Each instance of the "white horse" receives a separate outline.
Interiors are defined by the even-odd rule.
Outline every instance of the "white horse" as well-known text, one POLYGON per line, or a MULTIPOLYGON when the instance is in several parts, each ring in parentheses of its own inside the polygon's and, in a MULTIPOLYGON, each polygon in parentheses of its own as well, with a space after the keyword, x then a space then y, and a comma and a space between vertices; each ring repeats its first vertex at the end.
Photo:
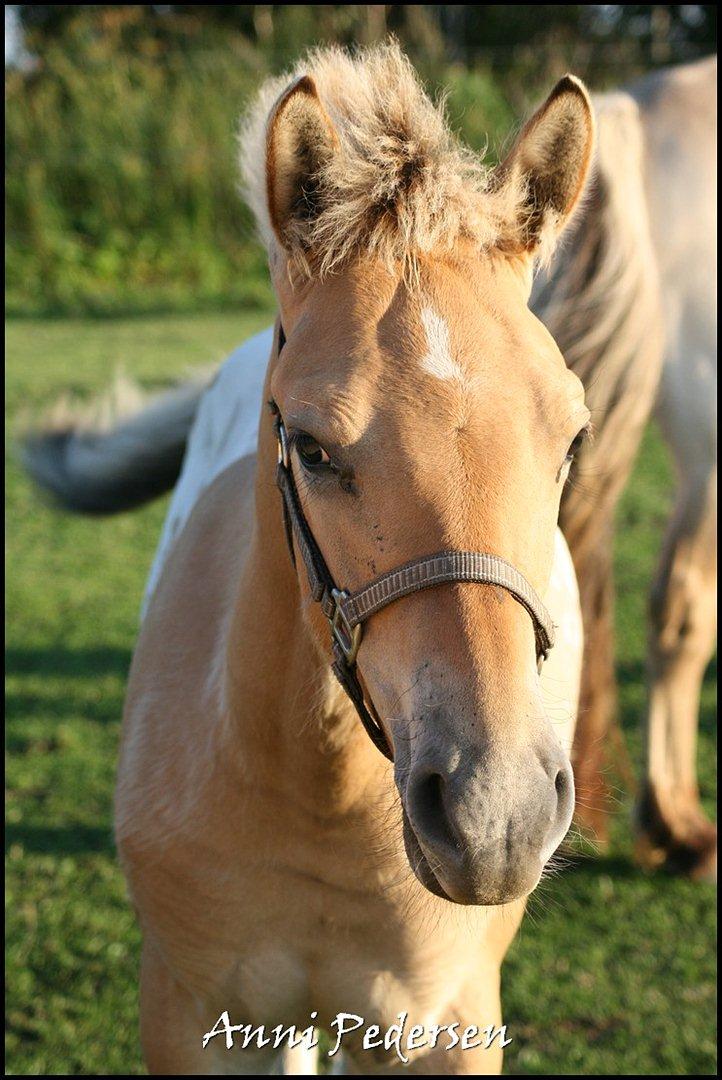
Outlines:
POLYGON ((624 91, 594 98, 598 123, 597 157, 584 208, 550 276, 538 279, 532 305, 559 343, 568 363, 584 382, 596 434, 579 455, 562 505, 561 524, 577 567, 585 624, 585 659, 574 761, 579 801, 578 814, 601 838, 605 837, 607 735, 614 716, 612 545, 615 508, 633 463, 646 422, 653 409, 674 456, 679 490, 652 591, 645 777, 638 805, 639 855, 644 861, 703 878, 716 875, 716 830, 701 811, 696 778, 696 734, 701 681, 715 644, 716 620, 716 56, 696 63, 653 73, 624 91))

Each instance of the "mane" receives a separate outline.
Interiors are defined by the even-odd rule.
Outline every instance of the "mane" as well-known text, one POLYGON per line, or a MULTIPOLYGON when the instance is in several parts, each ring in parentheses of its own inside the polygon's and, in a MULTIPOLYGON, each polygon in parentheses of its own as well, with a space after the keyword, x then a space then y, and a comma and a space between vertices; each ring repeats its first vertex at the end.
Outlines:
POLYGON ((485 251, 508 241, 518 227, 518 209, 523 194, 508 184, 495 190, 490 169, 479 154, 460 144, 448 127, 443 102, 433 103, 424 91, 411 64, 395 42, 350 53, 336 46, 313 49, 286 74, 266 81, 243 119, 240 136, 241 165, 246 197, 267 249, 275 243, 267 205, 265 171, 267 122, 275 102, 290 83, 301 75, 310 75, 339 138, 339 151, 322 167, 313 188, 321 193, 318 214, 298 224, 290 257, 292 269, 310 275, 308 252, 313 252, 313 272, 321 277, 363 253, 392 265, 414 266, 418 257, 430 252, 450 252, 461 239, 485 251))

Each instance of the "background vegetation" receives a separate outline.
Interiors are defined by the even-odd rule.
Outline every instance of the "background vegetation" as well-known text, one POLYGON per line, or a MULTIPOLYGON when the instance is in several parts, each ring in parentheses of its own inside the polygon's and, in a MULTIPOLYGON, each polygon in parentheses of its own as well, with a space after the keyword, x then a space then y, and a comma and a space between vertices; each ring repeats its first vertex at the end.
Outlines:
POLYGON ((368 42, 394 31, 433 88, 448 87, 451 122, 472 145, 480 147, 489 136, 491 157, 533 100, 543 95, 563 71, 571 69, 597 87, 623 81, 653 65, 701 55, 715 48, 715 6, 481 5, 155 5, 24 5, 13 8, 25 32, 23 53, 6 72, 6 260, 8 309, 12 314, 109 313, 250 306, 269 301, 267 278, 248 214, 238 196, 234 131, 244 104, 268 72, 284 68, 305 46, 325 41, 368 42))
MULTIPOLYGON (((40 408, 68 390, 84 396, 103 388, 118 365, 149 387, 166 382, 190 364, 216 360, 271 318, 265 268, 236 189, 234 128, 239 110, 267 71, 281 69, 306 44, 321 40, 371 42, 390 29, 399 35, 432 86, 451 85, 449 108, 454 125, 477 147, 490 135, 492 155, 525 108, 570 67, 598 86, 618 83, 655 65, 712 51, 715 31, 713 6, 440 6, 29 5, 14 9, 25 33, 6 70, 6 265, 8 294, 6 414, 9 445, 22 412, 40 408)), ((7 1006, 7 1074, 133 1074, 142 1072, 137 1035, 137 972, 139 937, 112 847, 112 790, 125 679, 136 632, 139 603, 167 502, 102 522, 67 517, 40 503, 9 452, 7 456, 7 1006)), ((638 870, 632 861, 628 792, 621 781, 612 848, 603 858, 582 860, 538 892, 503 973, 506 1019, 513 1042, 507 1054, 507 1072, 532 1074, 713 1074, 715 1070, 715 890, 638 870)), ((654 429, 650 431, 620 513, 616 557, 619 591, 617 614, 621 717, 635 768, 640 762, 646 593, 673 490, 668 461, 654 429)), ((705 682, 701 715, 700 774, 705 805, 713 813, 715 664, 705 682)))

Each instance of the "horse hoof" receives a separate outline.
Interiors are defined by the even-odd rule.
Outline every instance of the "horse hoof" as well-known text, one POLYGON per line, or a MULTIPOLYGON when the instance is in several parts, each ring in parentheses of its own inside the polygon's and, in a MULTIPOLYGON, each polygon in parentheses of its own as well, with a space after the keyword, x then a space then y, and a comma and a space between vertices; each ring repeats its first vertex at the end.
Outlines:
POLYGON ((642 829, 638 835, 635 846, 635 856, 638 863, 646 869, 661 870, 697 881, 717 883, 717 829, 704 818, 700 818, 691 834, 687 829, 684 837, 675 834, 672 828, 665 829, 666 835, 661 839, 659 829, 651 831, 642 829))
POLYGON ((692 879, 717 884, 717 845, 715 841, 713 850, 709 851, 705 856, 701 858, 691 874, 692 879))

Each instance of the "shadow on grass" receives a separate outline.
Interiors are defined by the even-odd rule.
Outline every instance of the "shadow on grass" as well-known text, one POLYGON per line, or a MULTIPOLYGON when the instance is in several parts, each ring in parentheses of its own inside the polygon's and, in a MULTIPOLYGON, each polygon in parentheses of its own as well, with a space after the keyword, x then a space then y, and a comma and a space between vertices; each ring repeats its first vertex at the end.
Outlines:
POLYGON ((580 879, 584 878, 589 879, 607 876, 617 879, 635 880, 648 880, 655 875, 643 869, 630 858, 622 856, 589 855, 573 853, 569 854, 564 854, 564 875, 573 875, 580 879))
POLYGON ((21 846, 25 852, 37 854, 50 854, 67 855, 96 853, 115 854, 115 848, 111 826, 101 827, 80 825, 66 826, 54 826, 14 825, 8 824, 5 833, 5 853, 15 846, 21 846))
MULTIPOLYGON (((79 719, 92 721, 101 724, 120 722, 123 704, 123 692, 121 688, 117 693, 109 693, 97 700, 89 700, 75 695, 45 696, 29 693, 5 693, 5 710, 6 721, 10 721, 38 717, 50 720, 79 719)), ((26 742, 23 736, 16 734, 7 736, 7 750, 22 750, 26 742)))
MULTIPOLYGON (((590 881, 604 877, 610 878, 616 881, 634 881, 647 884, 689 880, 686 867, 676 863, 666 864, 654 869, 642 866, 636 862, 632 856, 616 855, 593 855, 574 853, 564 855, 563 877, 569 876, 581 882, 590 881)), ((695 886, 701 884, 695 881, 695 886)))
POLYGON ((73 679, 88 681, 84 688, 58 693, 56 683, 51 692, 39 693, 22 687, 5 692, 6 720, 16 720, 34 716, 50 719, 80 718, 101 723, 120 721, 123 695, 132 652, 125 648, 104 647, 70 648, 62 646, 35 648, 9 648, 6 652, 6 677, 33 677, 51 680, 73 679), (94 695, 92 681, 110 677, 119 679, 117 692, 107 686, 94 695))
POLYGON ((101 675, 116 675, 123 679, 127 676, 131 658, 131 649, 108 646, 103 647, 73 648, 60 645, 47 647, 29 648, 10 647, 6 651, 6 674, 29 675, 52 675, 60 677, 92 678, 101 675))

